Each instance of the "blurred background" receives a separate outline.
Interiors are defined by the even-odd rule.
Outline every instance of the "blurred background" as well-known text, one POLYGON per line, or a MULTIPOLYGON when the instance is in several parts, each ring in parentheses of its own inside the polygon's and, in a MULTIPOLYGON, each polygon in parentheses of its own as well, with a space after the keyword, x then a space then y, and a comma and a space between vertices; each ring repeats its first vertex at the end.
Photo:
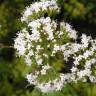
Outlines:
MULTIPOLYGON (((0 0, 0 96, 42 96, 42 94, 40 93, 36 94, 36 90, 34 91, 33 92, 34 86, 29 86, 24 76, 26 71, 23 60, 20 59, 15 56, 15 51, 13 47, 14 43, 14 40, 16 36, 16 33, 22 28, 22 24, 20 20, 21 15, 22 16, 21 12, 22 13, 26 6, 30 5, 31 3, 37 1, 35 0, 0 0)), ((87 35, 91 35, 94 39, 96 36, 96 0, 58 0, 62 7, 62 11, 60 15, 60 17, 73 26, 73 28, 77 30, 80 37, 81 33, 86 33, 87 35)), ((70 84, 65 86, 64 90, 61 95, 58 93, 54 94, 50 94, 47 96, 96 96, 96 86, 95 84, 85 83, 81 83, 81 82, 77 84, 70 84)))

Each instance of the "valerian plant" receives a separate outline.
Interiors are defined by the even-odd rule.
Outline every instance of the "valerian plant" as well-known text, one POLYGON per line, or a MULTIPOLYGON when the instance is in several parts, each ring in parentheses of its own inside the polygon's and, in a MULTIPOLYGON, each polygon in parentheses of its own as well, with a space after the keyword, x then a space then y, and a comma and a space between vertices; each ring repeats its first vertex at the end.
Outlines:
POLYGON ((80 39, 80 42, 77 42, 78 36, 77 37, 77 32, 67 23, 63 21, 59 21, 56 17, 56 15, 60 14, 61 9, 58 5, 56 0, 43 0, 31 4, 31 5, 26 8, 21 19, 22 22, 25 23, 26 27, 24 27, 21 31, 17 33, 17 36, 15 40, 14 48, 16 49, 18 56, 23 58, 26 63, 31 69, 26 75, 27 80, 30 84, 35 85, 36 88, 41 90, 41 92, 45 92, 43 93, 49 92, 62 90, 65 84, 69 83, 74 82, 78 83, 78 81, 96 83, 96 40, 91 38, 91 36, 87 36, 83 33, 80 39))

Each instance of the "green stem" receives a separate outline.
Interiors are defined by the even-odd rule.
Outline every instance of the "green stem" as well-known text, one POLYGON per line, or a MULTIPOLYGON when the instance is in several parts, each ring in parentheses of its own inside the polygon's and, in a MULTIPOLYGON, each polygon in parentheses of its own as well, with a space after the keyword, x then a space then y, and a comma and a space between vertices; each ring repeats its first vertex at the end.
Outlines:
POLYGON ((5 48, 14 48, 14 46, 5 45, 1 43, 0 44, 0 49, 5 48))

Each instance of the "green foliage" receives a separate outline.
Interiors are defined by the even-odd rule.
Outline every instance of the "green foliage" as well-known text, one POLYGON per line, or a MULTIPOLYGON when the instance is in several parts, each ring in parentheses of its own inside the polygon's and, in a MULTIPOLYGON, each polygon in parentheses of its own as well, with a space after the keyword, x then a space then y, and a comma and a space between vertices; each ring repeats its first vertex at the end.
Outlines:
MULTIPOLYGON (((14 38, 17 32, 21 29, 22 25, 22 24, 20 21, 21 12, 22 12, 25 7, 26 6, 32 3, 33 0, 1 0, 0 3, 0 26, 1 24, 0 31, 0 96, 96 96, 96 85, 90 84, 89 83, 83 84, 82 83, 76 84, 69 84, 64 87, 65 88, 58 92, 57 92, 42 94, 39 90, 35 89, 34 90, 34 86, 29 86, 25 78, 25 73, 29 72, 31 69, 24 64, 24 60, 21 58, 19 59, 14 57, 14 50, 11 48, 1 48, 1 46, 2 44, 7 45, 13 45, 14 38)), ((96 31, 92 30, 95 29, 96 23, 96 4, 95 0, 58 0, 59 6, 62 6, 62 12, 58 18, 63 19, 66 21, 72 22, 72 24, 76 26, 78 23, 80 29, 83 29, 78 31, 81 32, 82 30, 86 30, 84 32, 88 33, 87 32, 88 27, 85 26, 82 28, 82 24, 80 27, 80 21, 85 23, 85 25, 89 24, 91 26, 89 30, 93 32, 92 35, 96 31)), ((59 66, 60 67, 58 63, 60 63, 63 61, 58 61, 57 64, 56 64, 54 64, 54 67, 58 69, 55 70, 59 70, 59 66)), ((77 28, 78 30, 78 25, 77 28)))

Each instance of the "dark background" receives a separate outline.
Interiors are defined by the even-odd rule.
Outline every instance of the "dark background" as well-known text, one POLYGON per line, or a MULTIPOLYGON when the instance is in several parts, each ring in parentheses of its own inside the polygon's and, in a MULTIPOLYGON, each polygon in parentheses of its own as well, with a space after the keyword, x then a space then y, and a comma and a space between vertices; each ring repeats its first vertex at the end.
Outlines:
MULTIPOLYGON (((23 60, 16 58, 15 53, 15 51, 13 47, 14 43, 14 38, 16 37, 16 33, 22 28, 22 24, 20 20, 21 15, 22 16, 21 12, 22 13, 26 6, 30 5, 30 4, 35 1, 32 0, 0 0, 0 41, 0 96, 41 96, 41 94, 36 94, 35 91, 31 91, 35 88, 34 87, 29 85, 24 77, 24 73, 26 72, 25 68, 23 65, 23 60)), ((62 5, 62 11, 59 17, 73 26, 73 28, 77 30, 79 37, 82 33, 86 33, 87 35, 91 35, 94 39, 96 36, 96 0, 58 0, 58 5, 59 3, 61 7, 62 5)), ((76 84, 72 84, 66 85, 65 89, 64 90, 63 95, 57 94, 50 95, 50 94, 45 96, 96 96, 96 85, 87 83, 85 84, 80 83, 76 84)))

